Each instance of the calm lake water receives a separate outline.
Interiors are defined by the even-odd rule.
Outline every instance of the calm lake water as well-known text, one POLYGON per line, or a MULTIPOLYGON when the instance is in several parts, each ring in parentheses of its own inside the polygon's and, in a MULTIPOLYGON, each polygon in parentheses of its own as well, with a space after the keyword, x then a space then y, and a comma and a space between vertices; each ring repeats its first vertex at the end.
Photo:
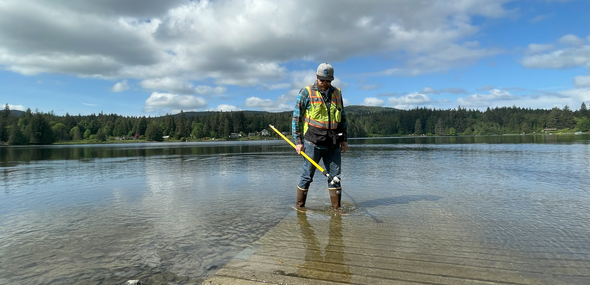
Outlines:
MULTIPOLYGON (((130 279, 139 279, 149 284, 172 283, 199 284, 272 228, 292 211, 302 160, 287 143, 281 140, 245 142, 161 143, 61 146, 0 147, 0 284, 121 284, 130 279)), ((590 135, 547 136, 433 137, 358 139, 350 141, 350 149, 343 157, 343 202, 350 214, 368 217, 378 224, 381 219, 394 217, 404 224, 428 223, 412 205, 427 202, 462 228, 477 231, 482 245, 491 244, 524 252, 545 254, 576 261, 576 266, 590 266, 590 135)), ((308 198, 308 207, 329 208, 329 200, 324 179, 317 175, 308 198)))

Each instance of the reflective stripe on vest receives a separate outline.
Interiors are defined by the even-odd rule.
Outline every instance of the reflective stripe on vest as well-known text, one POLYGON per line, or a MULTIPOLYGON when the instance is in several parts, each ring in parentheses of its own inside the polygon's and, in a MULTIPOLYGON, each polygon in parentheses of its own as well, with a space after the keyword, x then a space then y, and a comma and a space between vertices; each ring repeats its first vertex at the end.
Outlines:
POLYGON ((312 90, 310 85, 304 88, 308 91, 309 97, 310 108, 305 110, 304 119, 304 135, 310 126, 323 129, 336 129, 341 120, 342 106, 341 92, 339 88, 335 87, 330 100, 330 112, 329 117, 327 107, 320 92, 316 90, 312 90))

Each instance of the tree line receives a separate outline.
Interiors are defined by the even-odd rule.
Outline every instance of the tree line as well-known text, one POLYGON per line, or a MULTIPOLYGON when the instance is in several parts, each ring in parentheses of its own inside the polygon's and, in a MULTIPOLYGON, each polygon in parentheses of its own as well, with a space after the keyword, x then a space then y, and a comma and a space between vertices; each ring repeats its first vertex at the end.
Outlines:
MULTIPOLYGON (((18 115, 7 106, 0 113, 0 143, 12 145, 41 144, 51 144, 57 142, 75 142, 94 141, 101 142, 118 139, 137 139, 151 141, 175 140, 184 141, 189 140, 226 139, 233 133, 239 133, 243 136, 253 133, 258 135, 271 124, 281 131, 290 133, 292 112, 279 112, 275 113, 250 111, 222 112, 181 112, 175 115, 168 114, 160 117, 130 116, 122 116, 115 114, 70 115, 58 116, 51 112, 45 113, 28 109, 18 115)), ((531 109, 515 107, 489 108, 483 111, 461 108, 442 110, 423 108, 404 110, 380 107, 350 106, 345 107, 348 123, 348 136, 352 138, 377 136, 426 135, 448 136, 465 135, 529 134, 542 132, 547 129, 555 129, 563 132, 590 131, 590 112, 583 102, 579 109, 573 112, 567 105, 563 108, 543 109, 531 109)))

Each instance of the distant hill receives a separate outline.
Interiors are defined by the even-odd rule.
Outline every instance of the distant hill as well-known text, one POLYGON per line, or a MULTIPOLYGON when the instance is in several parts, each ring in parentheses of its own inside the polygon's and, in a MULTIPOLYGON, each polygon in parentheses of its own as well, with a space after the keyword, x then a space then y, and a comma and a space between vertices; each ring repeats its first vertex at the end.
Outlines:
MULTIPOLYGON (((202 111, 200 112, 184 112, 185 116, 188 118, 196 117, 213 115, 214 114, 221 113, 221 111, 202 111)), ((260 115, 270 113, 272 112, 263 111, 259 111, 245 110, 243 111, 232 111, 235 112, 242 112, 245 114, 258 114, 260 115)), ((178 117, 179 113, 173 115, 174 118, 178 117)), ((229 111, 226 111, 222 113, 229 113, 229 111)))
MULTIPOLYGON (((24 111, 16 110, 10 110, 10 112, 11 114, 17 116, 15 117, 20 117, 21 114, 25 113, 24 111)), ((0 111, 4 111, 4 109, 1 109, 0 111)))

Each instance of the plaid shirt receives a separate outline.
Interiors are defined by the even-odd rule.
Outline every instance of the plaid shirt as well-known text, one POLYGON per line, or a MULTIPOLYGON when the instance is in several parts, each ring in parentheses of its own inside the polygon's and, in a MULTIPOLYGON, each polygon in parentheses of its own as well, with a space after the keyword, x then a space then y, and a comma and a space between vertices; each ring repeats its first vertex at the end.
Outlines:
MULTIPOLYGON (((304 122, 304 117, 306 110, 310 108, 309 100, 310 94, 308 93, 306 88, 302 88, 300 91, 297 99, 295 105, 292 122, 292 134, 296 144, 303 144, 303 140, 302 133, 304 122)), ((346 142, 346 135, 347 125, 345 113, 343 108, 341 116, 341 123, 344 127, 344 132, 345 140, 346 142)), ((317 81, 310 86, 312 91, 318 90, 317 81)), ((334 91, 334 87, 330 85, 330 94, 334 91)))

